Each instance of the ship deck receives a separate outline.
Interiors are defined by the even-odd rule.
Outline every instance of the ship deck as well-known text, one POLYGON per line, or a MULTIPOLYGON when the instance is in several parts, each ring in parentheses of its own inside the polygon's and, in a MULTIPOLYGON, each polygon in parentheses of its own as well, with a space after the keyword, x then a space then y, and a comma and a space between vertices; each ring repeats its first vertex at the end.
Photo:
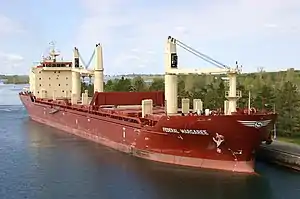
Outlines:
MULTIPOLYGON (((43 98, 35 98, 34 103, 44 106, 47 106, 53 109, 58 109, 56 108, 73 110, 90 114, 108 117, 121 120, 139 124, 146 124, 150 126, 154 126, 158 122, 161 117, 165 115, 165 107, 154 107, 152 114, 148 115, 144 118, 142 118, 142 110, 141 105, 121 105, 123 106, 107 105, 99 106, 87 105, 77 104, 70 105, 70 100, 66 99, 57 99, 55 100, 43 98)), ((33 97, 28 94, 24 93, 20 93, 21 96, 33 97)))
MULTIPOLYGON (((57 100, 42 98, 31 99, 35 103, 42 106, 48 107, 52 109, 57 109, 57 108, 65 110, 69 109, 69 110, 81 112, 83 113, 116 119, 142 125, 153 126, 164 116, 166 116, 165 106, 154 106, 151 113, 142 118, 142 109, 141 105, 109 105, 109 103, 105 105, 82 105, 80 101, 78 101, 78 104, 71 104, 69 99, 63 98, 65 99, 55 99, 57 100)), ((221 112, 212 111, 208 116, 218 116, 225 115, 221 112)), ((238 111, 232 115, 248 115, 247 113, 238 111)), ((19 93, 21 95, 33 98, 35 96, 25 93, 19 93)), ((181 110, 179 107, 178 113, 171 116, 182 116, 181 110)), ((186 115, 195 115, 191 109, 189 114, 183 114, 186 115)), ((253 113, 256 114, 263 114, 261 113, 253 113)))
MULTIPOLYGON (((114 107, 115 106, 108 106, 106 105, 99 108, 102 108, 100 109, 112 111, 121 115, 124 115, 132 117, 142 117, 142 110, 141 105, 126 105, 114 107)), ((153 109, 152 114, 147 115, 146 119, 152 119, 150 120, 158 121, 161 117, 166 115, 165 107, 153 107, 153 109)), ((181 108, 178 108, 178 114, 173 114, 180 116, 181 114, 181 108)), ((194 110, 190 109, 190 113, 191 112, 194 110)))

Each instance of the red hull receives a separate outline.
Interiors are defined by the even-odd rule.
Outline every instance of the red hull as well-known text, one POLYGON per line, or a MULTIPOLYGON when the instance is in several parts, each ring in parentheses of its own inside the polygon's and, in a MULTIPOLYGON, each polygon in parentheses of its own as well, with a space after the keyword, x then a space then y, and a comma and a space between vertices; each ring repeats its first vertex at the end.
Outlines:
POLYGON ((228 116, 224 115, 212 116, 162 116, 154 126, 144 126, 138 123, 123 121, 116 118, 110 118, 92 113, 75 110, 71 108, 62 107, 57 111, 53 111, 53 107, 49 104, 32 101, 29 95, 20 94, 20 98, 32 119, 76 135, 102 144, 107 146, 133 155, 139 157, 155 161, 185 166, 223 170, 250 173, 254 173, 254 159, 255 151, 262 141, 268 137, 269 131, 273 124, 276 118, 276 114, 260 115, 234 115, 228 116), (193 130, 183 130, 185 129, 195 129, 193 130))

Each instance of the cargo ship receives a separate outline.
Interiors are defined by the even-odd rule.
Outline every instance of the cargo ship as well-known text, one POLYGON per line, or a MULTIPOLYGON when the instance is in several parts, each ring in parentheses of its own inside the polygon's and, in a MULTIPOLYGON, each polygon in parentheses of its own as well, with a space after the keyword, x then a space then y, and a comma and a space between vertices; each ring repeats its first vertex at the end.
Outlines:
POLYGON ((247 108, 237 108, 237 102, 242 93, 236 89, 236 77, 241 71, 241 66, 228 67, 174 38, 169 36, 166 43, 165 54, 165 90, 152 92, 104 92, 104 77, 102 45, 97 43, 93 55, 95 62, 93 69, 88 69, 88 66, 83 64, 78 48, 74 48, 72 61, 57 60, 59 55, 53 47, 48 56, 43 58, 40 63, 30 69, 30 86, 28 90, 19 93, 20 98, 32 120, 60 129, 64 131, 138 157, 153 161, 191 168, 203 168, 242 173, 255 173, 255 151, 263 141, 271 145, 271 130, 277 118, 276 113, 257 110, 250 105, 250 100, 247 108), (184 99, 178 102, 178 88, 177 81, 178 75, 187 75, 189 74, 212 74, 227 75, 229 90, 224 93, 226 98, 223 109, 213 110, 206 108, 201 99, 184 99), (177 47, 181 47, 191 53, 211 63, 217 67, 210 69, 183 69, 178 67, 178 60, 177 47), (81 91, 81 77, 94 76, 94 95, 90 98, 87 91, 81 91), (178 103, 182 103, 179 109, 178 103))

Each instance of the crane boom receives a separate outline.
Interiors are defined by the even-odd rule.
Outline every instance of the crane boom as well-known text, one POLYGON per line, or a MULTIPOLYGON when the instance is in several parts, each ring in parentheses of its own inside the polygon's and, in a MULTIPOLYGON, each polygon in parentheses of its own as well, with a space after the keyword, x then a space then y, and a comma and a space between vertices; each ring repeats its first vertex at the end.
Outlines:
POLYGON ((229 91, 225 91, 225 97, 229 100, 224 102, 224 113, 230 115, 231 113, 236 111, 236 104, 237 100, 241 97, 241 92, 236 90, 236 75, 241 71, 238 65, 234 68, 229 67, 196 50, 180 41, 170 36, 169 36, 167 41, 165 59, 165 90, 166 102, 167 114, 177 114, 178 105, 177 102, 178 91, 177 80, 177 75, 202 74, 206 74, 210 75, 215 74, 224 74, 228 75, 229 83, 229 91), (178 69, 178 59, 176 46, 178 46, 193 54, 202 59, 212 64, 219 68, 211 69, 188 69, 184 68, 182 69, 178 69))
POLYGON ((84 70, 85 69, 89 69, 88 68, 90 65, 95 55, 95 50, 94 50, 90 58, 90 60, 89 58, 87 65, 86 63, 82 57, 79 51, 78 52, 79 57, 83 65, 84 70))
POLYGON ((181 41, 170 36, 169 35, 169 39, 173 40, 176 45, 191 53, 204 60, 220 68, 226 68, 228 69, 231 68, 222 63, 212 58, 207 55, 204 54, 182 42, 181 41))
POLYGON ((210 69, 171 69, 165 72, 169 74, 183 75, 196 74, 201 75, 205 74, 216 75, 228 73, 229 71, 228 69, 212 68, 210 69))

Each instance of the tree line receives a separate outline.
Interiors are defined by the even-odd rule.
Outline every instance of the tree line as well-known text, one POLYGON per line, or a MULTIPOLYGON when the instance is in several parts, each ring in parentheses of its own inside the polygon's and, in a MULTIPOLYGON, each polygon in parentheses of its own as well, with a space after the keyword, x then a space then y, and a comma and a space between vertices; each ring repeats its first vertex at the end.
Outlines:
POLYGON ((29 81, 29 76, 25 75, 0 75, 0 80, 3 81, 4 84, 27 84, 29 81))
MULTIPOLYGON (((300 93, 299 89, 300 83, 300 71, 295 71, 293 68, 286 71, 276 72, 267 72, 261 71, 258 73, 242 74, 237 76, 237 90, 242 91, 242 97, 238 100, 237 105, 240 108, 247 108, 248 106, 249 90, 251 95, 251 107, 262 110, 275 111, 278 115, 278 120, 276 124, 278 135, 286 137, 300 137, 300 93)), ((224 108, 225 93, 228 89, 228 84, 219 76, 203 75, 199 76, 193 75, 188 76, 179 76, 178 81, 178 104, 180 107, 182 98, 191 98, 189 99, 200 98, 203 102, 203 107, 211 109, 224 108)), ((154 78, 152 82, 145 82, 143 78, 139 76, 132 79, 124 78, 109 80, 104 84, 104 91, 153 91, 164 90, 164 78, 154 78)), ((83 83, 82 90, 89 89, 89 95, 93 95, 93 85, 83 83)))

